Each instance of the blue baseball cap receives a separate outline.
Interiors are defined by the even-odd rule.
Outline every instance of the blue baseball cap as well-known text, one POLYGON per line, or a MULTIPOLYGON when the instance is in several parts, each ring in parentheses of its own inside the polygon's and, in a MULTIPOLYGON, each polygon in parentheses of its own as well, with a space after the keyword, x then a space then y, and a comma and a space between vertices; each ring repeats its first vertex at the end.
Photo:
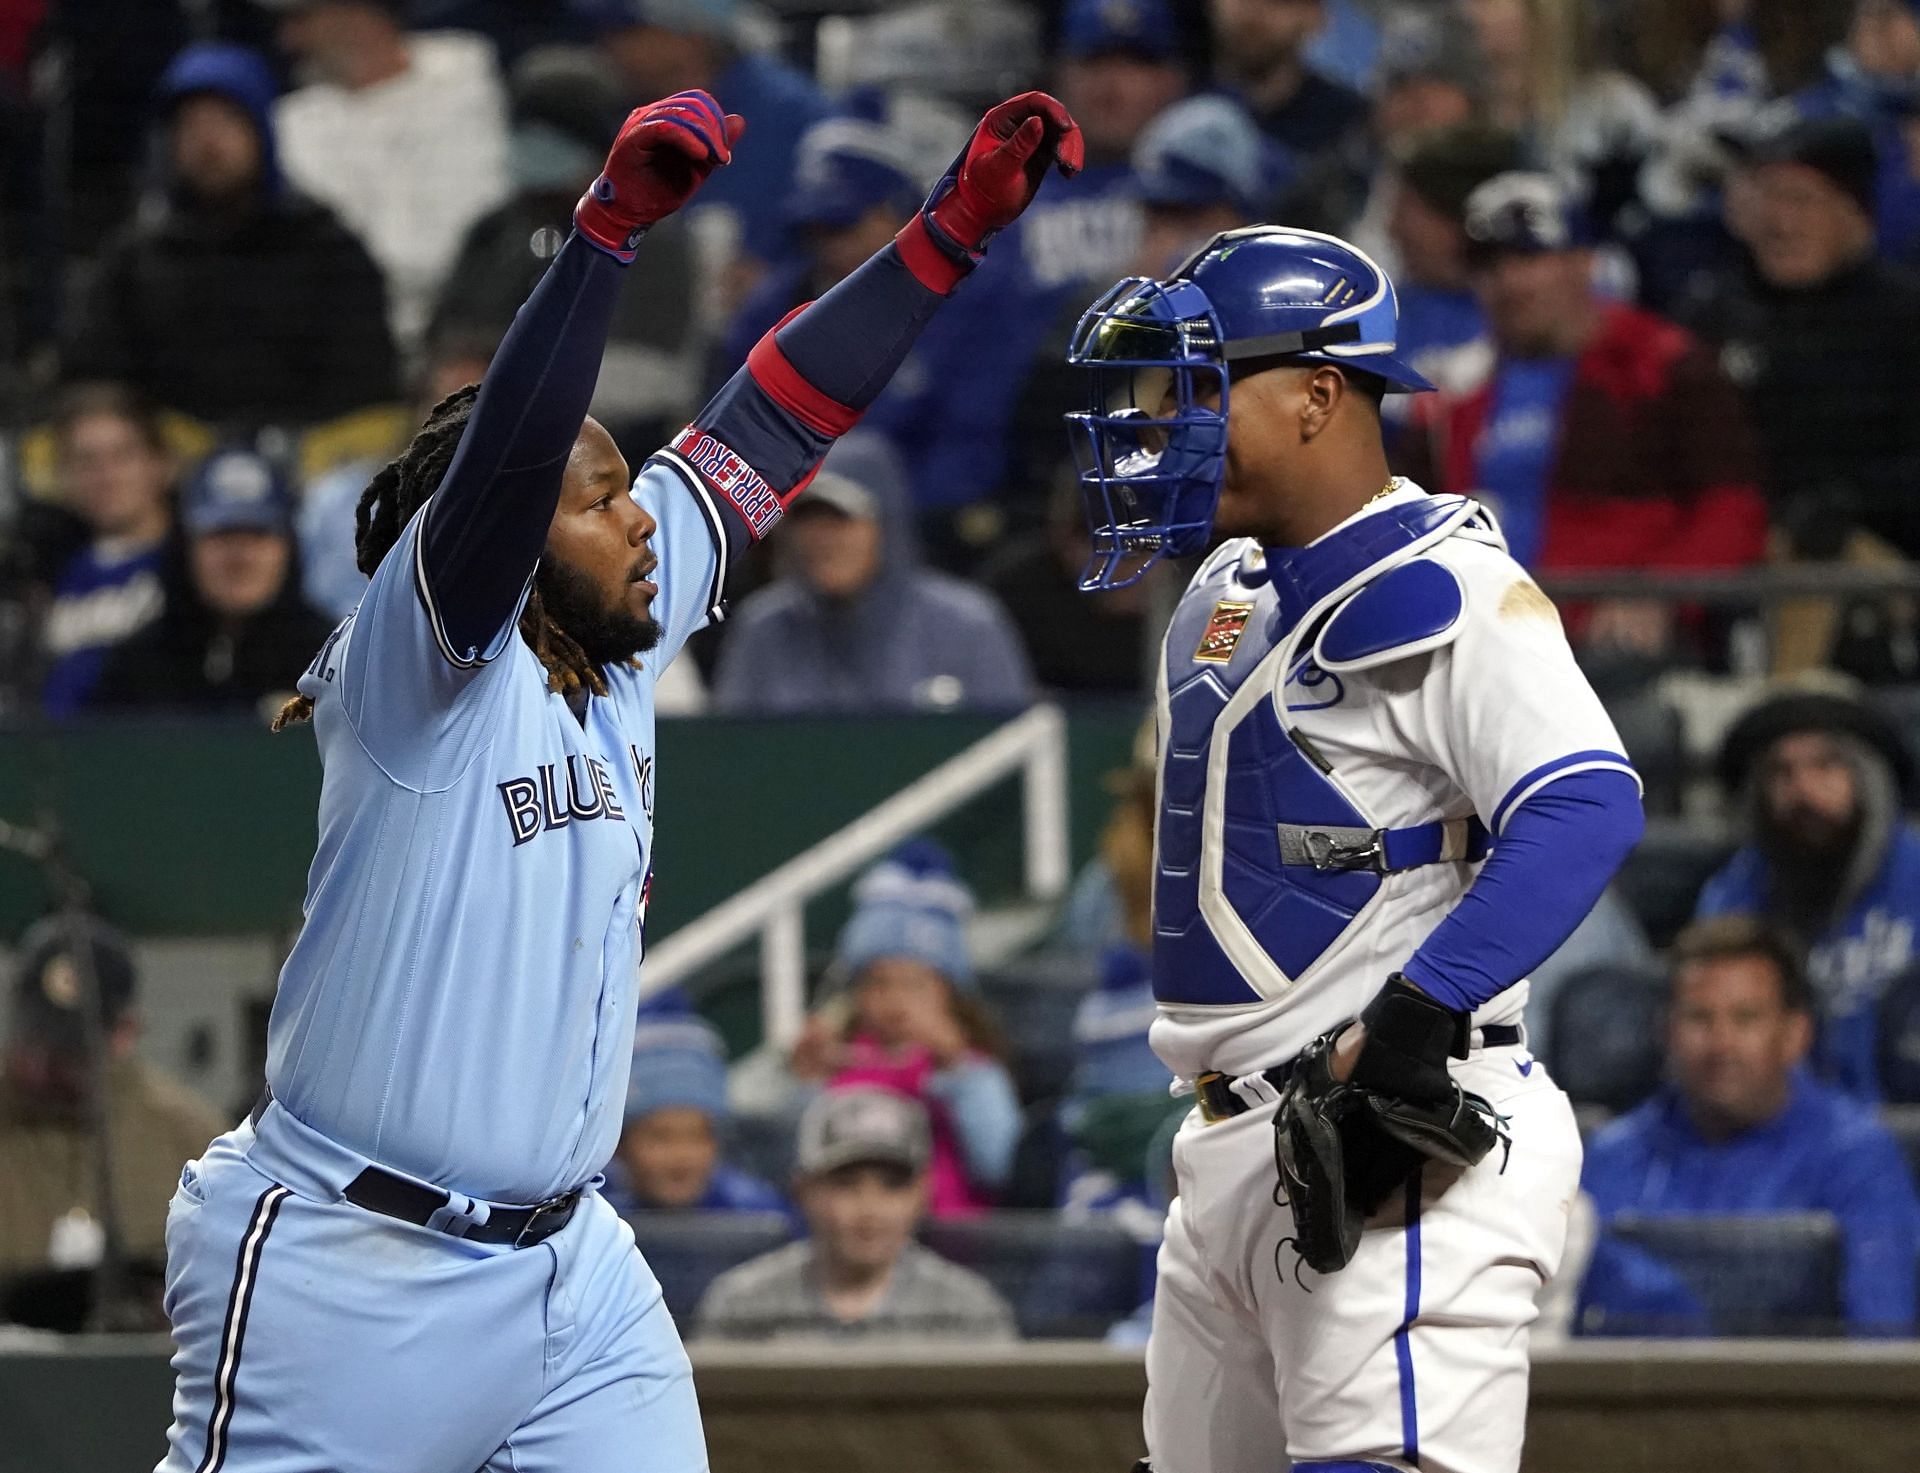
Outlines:
POLYGON ((243 530, 291 535, 295 503, 285 479, 270 460, 246 447, 229 447, 214 451, 201 463, 187 483, 181 501, 181 521, 188 534, 198 536, 227 531, 243 530))
POLYGON ((1143 131, 1133 151, 1132 164, 1143 202, 1150 207, 1195 208, 1222 203, 1235 204, 1249 219, 1262 215, 1281 184, 1281 161, 1275 148, 1240 104, 1222 95, 1188 98, 1167 108, 1143 131))
POLYGON ((792 226, 841 229, 852 226, 873 207, 890 204, 909 217, 918 206, 923 192, 914 177, 902 141, 883 125, 856 118, 833 118, 814 125, 803 134, 797 148, 793 184, 784 210, 792 226))
POLYGON ((1171 7, 1163 0, 1070 0, 1061 27, 1061 50, 1066 57, 1077 60, 1114 52, 1123 52, 1158 61, 1173 59, 1179 52, 1179 40, 1171 7))
POLYGON ((1594 243, 1586 211, 1572 193, 1554 176, 1544 173, 1516 171, 1497 175, 1474 189, 1465 202, 1464 225, 1470 259, 1482 260, 1510 253, 1535 254, 1583 249, 1594 243))

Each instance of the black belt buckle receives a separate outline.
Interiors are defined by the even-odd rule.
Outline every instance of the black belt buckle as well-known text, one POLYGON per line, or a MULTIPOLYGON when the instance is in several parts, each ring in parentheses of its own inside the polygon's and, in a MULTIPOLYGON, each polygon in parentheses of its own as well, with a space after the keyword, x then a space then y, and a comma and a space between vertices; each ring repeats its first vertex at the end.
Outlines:
POLYGON ((548 1198, 530 1208, 526 1221, 511 1241, 516 1249, 536 1244, 566 1226, 578 1201, 578 1193, 571 1192, 548 1198))
POLYGON ((1312 868, 1319 872, 1366 870, 1384 873, 1386 869, 1385 829, 1375 829, 1364 845, 1344 844, 1325 832, 1309 831, 1303 835, 1302 843, 1312 868))

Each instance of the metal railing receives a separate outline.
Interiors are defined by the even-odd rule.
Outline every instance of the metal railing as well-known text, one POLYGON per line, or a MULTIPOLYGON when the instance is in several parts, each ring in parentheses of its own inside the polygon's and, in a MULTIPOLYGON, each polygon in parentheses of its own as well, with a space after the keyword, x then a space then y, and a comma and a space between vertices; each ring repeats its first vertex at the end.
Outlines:
POLYGON ((841 830, 814 845, 648 949, 641 968, 641 995, 651 996, 690 977, 757 934, 760 941, 762 1036, 777 1045, 791 1044, 803 1028, 806 1005, 806 903, 1015 773, 1022 776, 1024 874, 1027 891, 1040 900, 1063 896, 1069 880, 1067 722, 1057 706, 1035 707, 933 769, 841 830))

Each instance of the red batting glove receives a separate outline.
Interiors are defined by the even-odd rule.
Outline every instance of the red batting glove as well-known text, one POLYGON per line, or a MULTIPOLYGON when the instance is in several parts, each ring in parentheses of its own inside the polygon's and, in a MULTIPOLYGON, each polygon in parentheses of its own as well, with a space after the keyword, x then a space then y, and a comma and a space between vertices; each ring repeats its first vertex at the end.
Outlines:
POLYGON ((1012 98, 987 111, 961 156, 934 190, 922 215, 941 246, 956 248, 970 263, 977 261, 993 235, 1016 219, 1033 200, 1049 168, 1057 167, 1064 178, 1077 174, 1084 165, 1084 143, 1079 127, 1061 103, 1044 92, 1033 91, 1012 98))
POLYGON ((732 147, 746 129, 743 117, 725 113, 707 92, 692 89, 632 111, 618 133, 603 170, 575 208, 575 227, 587 241, 624 263, 631 263, 645 230, 686 204, 713 170, 730 162, 732 147))

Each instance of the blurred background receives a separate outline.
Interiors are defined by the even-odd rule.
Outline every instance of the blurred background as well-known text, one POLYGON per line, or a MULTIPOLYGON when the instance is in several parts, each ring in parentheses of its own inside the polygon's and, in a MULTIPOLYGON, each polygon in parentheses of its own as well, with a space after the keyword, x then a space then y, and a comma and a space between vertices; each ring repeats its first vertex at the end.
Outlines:
POLYGON ((657 870, 629 1121, 608 1180, 694 1349, 716 1468, 1123 1470, 1139 1452, 1140 1361, 1179 1103, 1144 1041, 1152 780, 1139 736, 1158 637, 1188 569, 1089 598, 1072 587, 1089 549, 1059 415, 1080 401, 1061 354, 1079 311, 1121 274, 1164 274, 1215 231, 1270 220, 1349 236, 1395 276, 1406 356, 1443 392, 1392 404, 1395 467, 1430 489, 1481 497, 1550 596, 1646 783, 1648 837, 1588 923, 1532 981, 1529 1042, 1579 1104, 1589 1157, 1570 1259, 1537 1325, 1533 1471, 1899 1467, 1920 1443, 1914 1167, 1920 1160, 1920 792, 1920 2, 1864 0, 0 0, 0 932, 8 989, 0 1129, 0 1468, 143 1470, 161 1450, 169 1385, 157 1287, 165 1207, 182 1165, 256 1097, 275 974, 298 922, 319 774, 310 736, 265 724, 363 583, 351 557, 354 500, 437 398, 480 375, 630 106, 696 85, 751 121, 735 163, 641 248, 593 404, 634 464, 686 422, 765 330, 892 237, 991 101, 1044 85, 1082 122, 1090 167, 1047 188, 931 329, 792 521, 735 579, 732 617, 695 641, 660 693, 657 870), (878 1301, 803 1286, 889 1282, 878 1301))

